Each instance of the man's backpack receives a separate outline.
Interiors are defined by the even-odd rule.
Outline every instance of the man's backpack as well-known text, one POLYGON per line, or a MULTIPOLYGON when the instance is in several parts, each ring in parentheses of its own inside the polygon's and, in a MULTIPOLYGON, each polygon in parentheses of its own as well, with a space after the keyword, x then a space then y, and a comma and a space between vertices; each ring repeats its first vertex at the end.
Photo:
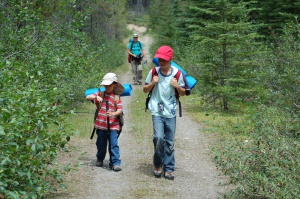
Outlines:
MULTIPOLYGON (((182 74, 183 79, 185 84, 186 94, 186 95, 190 95, 190 89, 187 82, 185 75, 178 69, 177 73, 174 76, 178 81, 181 74, 182 74)), ((181 103, 179 99, 179 97, 180 97, 178 92, 176 88, 175 91, 175 95, 178 102, 179 108, 179 116, 182 117, 182 112, 181 103)), ((148 94, 148 97, 147 95, 145 106, 146 106, 145 111, 146 112, 148 108, 148 104, 150 100, 154 87, 152 87, 152 88, 148 94)), ((152 79, 154 76, 158 76, 157 68, 160 68, 158 67, 154 67, 154 69, 153 67, 151 71, 152 73, 152 79)))
MULTIPOLYGON (((132 55, 128 54, 128 63, 131 63, 131 56, 132 55)), ((135 42, 131 41, 130 40, 131 44, 130 51, 131 51, 133 47, 133 43, 135 42)), ((141 49, 141 45, 140 41, 138 41, 140 49, 141 49)))

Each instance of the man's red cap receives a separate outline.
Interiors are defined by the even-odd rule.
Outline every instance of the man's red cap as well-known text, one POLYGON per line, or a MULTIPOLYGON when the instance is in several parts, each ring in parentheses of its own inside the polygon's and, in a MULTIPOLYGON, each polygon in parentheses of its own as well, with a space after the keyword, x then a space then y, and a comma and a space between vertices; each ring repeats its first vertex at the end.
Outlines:
POLYGON ((167 46, 162 46, 158 48, 154 57, 156 58, 160 58, 166 60, 166 61, 170 61, 173 57, 173 51, 171 47, 167 46))

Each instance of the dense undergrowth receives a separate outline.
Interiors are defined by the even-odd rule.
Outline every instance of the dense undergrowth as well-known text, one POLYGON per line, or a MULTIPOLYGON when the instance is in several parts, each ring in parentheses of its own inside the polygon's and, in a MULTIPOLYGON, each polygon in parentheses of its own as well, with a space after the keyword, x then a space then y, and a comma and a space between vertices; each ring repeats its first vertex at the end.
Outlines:
POLYGON ((60 151, 67 150, 66 145, 75 131, 71 128, 66 128, 69 124, 65 121, 69 114, 79 101, 84 100, 84 93, 87 88, 99 86, 100 77, 108 71, 118 67, 125 60, 124 45, 116 40, 104 40, 100 46, 92 45, 84 32, 79 29, 82 24, 82 19, 72 4, 60 0, 60 9, 52 10, 53 17, 45 16, 45 10, 36 9, 37 4, 30 2, 23 4, 19 2, 11 2, 0 7, 7 7, 6 12, 1 18, 2 25, 0 55, 1 59, 0 66, 0 158, 0 198, 41 198, 51 191, 55 191, 59 186, 64 188, 63 181, 64 173, 71 169, 71 164, 63 167, 54 164, 55 159, 60 151), (19 20, 19 24, 10 24, 11 19, 19 20))

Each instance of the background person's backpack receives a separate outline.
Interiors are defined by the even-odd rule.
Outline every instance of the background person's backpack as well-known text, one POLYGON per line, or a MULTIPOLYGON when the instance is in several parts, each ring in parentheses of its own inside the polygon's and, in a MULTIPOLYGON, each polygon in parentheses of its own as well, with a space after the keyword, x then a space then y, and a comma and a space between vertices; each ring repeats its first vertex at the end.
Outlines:
MULTIPOLYGON (((132 55, 128 54, 128 63, 131 63, 131 56, 132 55)), ((128 41, 132 43, 131 44, 130 51, 131 51, 133 47, 133 43, 134 43, 132 39, 132 41, 130 40, 128 41)), ((140 49, 141 49, 141 45, 140 41, 138 41, 140 49)))
MULTIPOLYGON (((185 84, 186 94, 187 96, 190 95, 190 89, 185 76, 182 72, 178 69, 177 73, 174 75, 174 79, 175 78, 178 80, 180 76, 181 73, 185 84)), ((182 117, 182 112, 181 103, 179 99, 179 97, 180 97, 178 92, 177 89, 173 88, 175 89, 175 95, 178 102, 179 108, 179 116, 182 117)), ((146 112, 148 108, 148 104, 150 100, 154 87, 153 86, 151 90, 150 90, 146 99, 145 106, 146 106, 145 111, 146 112)), ((156 71, 160 68, 159 67, 155 67, 151 69, 152 75, 152 79, 154 76, 158 76, 158 72, 156 71)))

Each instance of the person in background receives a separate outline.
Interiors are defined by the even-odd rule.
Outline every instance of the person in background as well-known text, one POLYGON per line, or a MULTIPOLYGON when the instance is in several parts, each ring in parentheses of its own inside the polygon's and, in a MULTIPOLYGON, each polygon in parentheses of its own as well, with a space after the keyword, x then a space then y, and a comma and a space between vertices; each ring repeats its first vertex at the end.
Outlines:
POLYGON ((106 155, 108 141, 109 143, 108 148, 110 155, 110 167, 115 171, 122 171, 120 164, 121 164, 119 148, 118 143, 118 132, 120 128, 118 119, 117 118, 123 111, 122 102, 120 96, 115 108, 115 95, 120 95, 124 92, 124 88, 118 81, 117 75, 114 73, 107 73, 103 78, 101 83, 105 88, 104 92, 97 92, 86 96, 87 101, 88 100, 94 101, 95 105, 100 107, 98 114, 94 123, 94 127, 96 128, 97 138, 96 142, 97 150, 96 158, 97 156, 96 167, 103 167, 103 161, 106 155), (108 103, 110 109, 106 110, 106 100, 108 103), (108 131, 108 119, 110 126, 110 131, 108 131))
POLYGON ((146 78, 143 88, 143 92, 147 93, 152 90, 152 94, 148 104, 148 108, 152 115, 154 154, 153 159, 154 169, 153 173, 155 177, 160 177, 164 171, 164 177, 169 180, 174 180, 174 169, 175 165, 174 150, 174 144, 176 125, 176 115, 177 101, 175 95, 175 88, 180 96, 186 95, 186 91, 182 72, 177 80, 174 76, 178 70, 177 68, 171 66, 171 61, 173 57, 173 51, 171 47, 167 46, 161 46, 157 51, 154 57, 158 58, 159 66, 155 68, 157 71, 157 75, 152 76, 152 68, 146 78))
POLYGON ((142 83, 142 60, 144 56, 146 60, 147 60, 146 56, 142 42, 138 41, 138 34, 135 33, 133 36, 133 42, 129 42, 128 47, 127 53, 130 55, 130 61, 132 69, 134 84, 135 85, 139 84, 140 86, 142 83))

